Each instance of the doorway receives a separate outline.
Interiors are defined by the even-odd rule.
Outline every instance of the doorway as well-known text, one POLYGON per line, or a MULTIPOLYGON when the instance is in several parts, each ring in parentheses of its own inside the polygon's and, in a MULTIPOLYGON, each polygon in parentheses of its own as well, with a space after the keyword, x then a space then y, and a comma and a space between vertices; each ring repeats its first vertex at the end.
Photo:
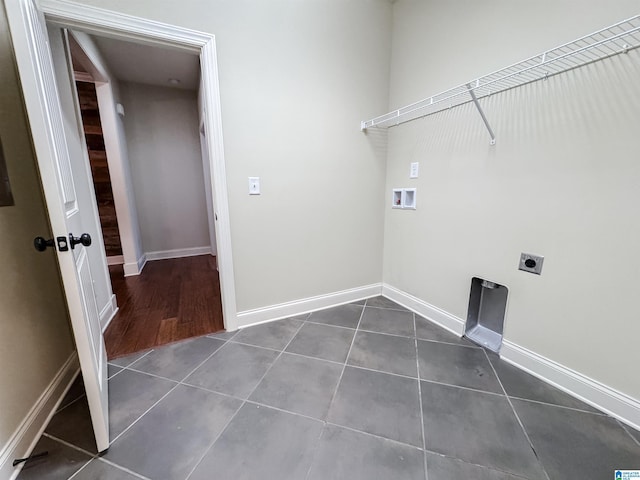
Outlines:
POLYGON ((213 333, 224 329, 219 276, 217 270, 215 232, 211 184, 205 180, 210 174, 201 102, 198 57, 192 54, 70 31, 68 36, 75 81, 75 88, 92 176, 112 290, 117 300, 118 310, 103 326, 107 355, 112 359, 188 338, 213 333), (91 72, 100 72, 101 79, 117 92, 115 106, 96 92, 96 80, 91 72), (106 146, 105 136, 114 142, 125 146, 126 152, 118 152, 106 146), (101 114, 100 110, 115 108, 118 114, 116 118, 101 114), (118 210, 124 218, 129 228, 119 228, 118 210), (117 168, 123 175, 111 175, 110 166, 117 168))

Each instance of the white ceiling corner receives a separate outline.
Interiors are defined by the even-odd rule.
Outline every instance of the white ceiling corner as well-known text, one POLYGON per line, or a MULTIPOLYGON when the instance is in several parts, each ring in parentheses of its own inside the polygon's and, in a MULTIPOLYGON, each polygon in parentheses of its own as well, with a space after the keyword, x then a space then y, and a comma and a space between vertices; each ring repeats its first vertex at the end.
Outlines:
POLYGON ((198 55, 187 52, 140 44, 92 35, 92 37, 107 63, 112 74, 120 81, 131 82, 197 91, 199 86, 199 75, 200 69, 198 55), (174 85, 169 83, 169 79, 180 79, 180 84, 174 85))

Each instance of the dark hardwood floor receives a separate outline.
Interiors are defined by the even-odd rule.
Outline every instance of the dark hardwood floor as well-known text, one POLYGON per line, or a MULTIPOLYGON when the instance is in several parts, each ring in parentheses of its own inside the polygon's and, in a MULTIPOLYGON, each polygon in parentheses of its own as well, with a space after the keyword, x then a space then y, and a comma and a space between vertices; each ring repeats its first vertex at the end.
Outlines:
POLYGON ((224 330, 223 324, 219 278, 215 265, 215 257, 207 255, 192 257, 152 261, 148 262, 139 276, 124 277, 123 266, 111 266, 110 271, 113 290, 116 295, 119 310, 106 331, 105 338, 108 358, 110 359, 184 339, 224 330))

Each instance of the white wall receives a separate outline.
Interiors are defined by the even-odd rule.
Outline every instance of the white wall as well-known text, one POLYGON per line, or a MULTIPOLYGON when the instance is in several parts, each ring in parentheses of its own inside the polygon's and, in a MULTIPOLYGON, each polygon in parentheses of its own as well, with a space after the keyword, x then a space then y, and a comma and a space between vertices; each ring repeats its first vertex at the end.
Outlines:
POLYGON ((387 110, 391 14, 391 4, 386 0, 271 0, 218 0, 205 3, 193 0, 179 2, 150 0, 123 2, 115 0, 84 0, 88 4, 215 34, 218 51, 224 139, 237 302, 239 312, 380 282, 382 266, 383 222, 383 195, 386 148, 383 139, 367 137, 359 131, 360 119, 387 110), (263 195, 248 197, 248 176, 261 176, 263 195))
POLYGON ((144 253, 167 251, 210 246, 203 168, 199 132, 199 118, 196 92, 166 87, 161 87, 125 82, 121 82, 120 86, 125 112, 124 120, 132 179, 144 253))
POLYGON ((37 236, 51 238, 50 231, 17 76, 4 8, 0 6, 0 124, 0 133, 15 205, 0 208, 0 478, 7 478, 12 469, 11 464, 14 457, 23 455, 45 419, 34 422, 35 431, 23 438, 21 430, 32 409, 38 405, 41 396, 46 396, 47 389, 74 350, 55 254, 52 249, 39 253, 33 247, 33 238, 37 236))
MULTIPOLYGON (((385 199, 391 197, 391 187, 414 186, 419 190, 417 211, 385 210, 384 281, 462 319, 466 319, 471 277, 478 276, 509 286, 509 298, 504 338, 639 400, 640 383, 637 379, 637 339, 640 335, 637 302, 640 274, 635 258, 640 239, 640 228, 636 220, 640 196, 638 113, 640 109, 640 52, 636 51, 480 101, 497 134, 497 145, 489 146, 488 135, 471 104, 390 129, 388 167, 385 199), (545 255, 542 275, 538 277, 517 270, 520 251, 545 255), (409 180, 409 163, 420 161, 420 179, 409 180)), ((456 1, 397 1, 394 6, 390 107, 395 109, 639 13, 636 1, 590 2, 570 2, 456 1)))
POLYGON ((73 32, 70 39, 71 48, 75 59, 90 73, 95 81, 96 91, 111 182, 123 254, 125 275, 139 274, 139 267, 143 261, 143 253, 141 236, 139 228, 128 157, 126 136, 122 117, 116 113, 116 105, 121 102, 121 95, 118 81, 112 74, 107 64, 92 38, 83 32, 73 32))

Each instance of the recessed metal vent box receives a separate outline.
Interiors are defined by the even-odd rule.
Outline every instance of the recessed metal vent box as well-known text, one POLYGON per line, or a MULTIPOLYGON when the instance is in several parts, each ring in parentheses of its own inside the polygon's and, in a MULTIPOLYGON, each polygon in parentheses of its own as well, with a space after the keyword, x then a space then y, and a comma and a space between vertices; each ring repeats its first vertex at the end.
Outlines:
POLYGON ((465 329, 465 336, 475 343, 497 353, 499 352, 502 342, 504 321, 508 294, 508 287, 480 278, 474 277, 471 283, 471 287, 467 319, 465 329))

